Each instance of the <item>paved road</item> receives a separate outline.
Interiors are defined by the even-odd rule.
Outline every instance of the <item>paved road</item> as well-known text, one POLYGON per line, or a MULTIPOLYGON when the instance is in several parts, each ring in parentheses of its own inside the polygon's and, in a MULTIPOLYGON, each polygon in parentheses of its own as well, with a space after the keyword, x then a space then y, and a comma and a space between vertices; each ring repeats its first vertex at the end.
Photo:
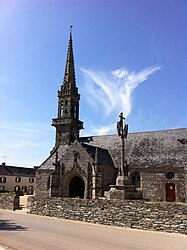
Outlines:
POLYGON ((0 245, 3 245, 13 249, 22 250, 79 250, 94 250, 98 249, 105 250, 141 250, 187 250, 187 236, 176 234, 157 233, 139 230, 119 228, 71 221, 53 218, 36 216, 15 212, 0 210, 0 245))

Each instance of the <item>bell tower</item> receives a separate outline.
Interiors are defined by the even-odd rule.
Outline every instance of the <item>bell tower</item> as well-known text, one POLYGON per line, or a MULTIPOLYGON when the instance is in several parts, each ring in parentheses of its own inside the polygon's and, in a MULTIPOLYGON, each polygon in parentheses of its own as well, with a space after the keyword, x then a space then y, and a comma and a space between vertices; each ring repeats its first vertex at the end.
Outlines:
POLYGON ((58 111, 57 118, 52 119, 52 124, 56 129, 56 140, 55 147, 61 144, 65 144, 70 145, 74 140, 79 138, 79 130, 83 129, 83 122, 79 120, 79 105, 80 95, 76 86, 75 70, 74 63, 73 49, 72 34, 72 26, 70 26, 70 35, 67 56, 65 70, 64 78, 63 83, 58 92, 58 111))

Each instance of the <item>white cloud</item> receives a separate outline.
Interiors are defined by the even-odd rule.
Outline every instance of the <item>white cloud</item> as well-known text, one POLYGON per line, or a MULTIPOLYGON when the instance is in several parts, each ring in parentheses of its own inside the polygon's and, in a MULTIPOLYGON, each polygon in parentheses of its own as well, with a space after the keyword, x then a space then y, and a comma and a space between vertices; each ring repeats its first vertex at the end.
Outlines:
POLYGON ((112 124, 110 125, 99 127, 99 128, 92 125, 91 128, 91 130, 93 135, 103 135, 113 133, 115 133, 116 128, 116 124, 112 124))
POLYGON ((138 87, 140 83, 144 82, 148 77, 156 72, 161 69, 161 66, 152 66, 139 71, 140 72, 129 71, 125 68, 121 68, 111 72, 107 74, 107 73, 100 72, 86 69, 81 69, 84 75, 85 79, 84 90, 86 94, 87 99, 90 104, 103 110, 107 116, 113 112, 123 112, 126 118, 129 115, 132 109, 132 99, 131 99, 133 91, 138 87))

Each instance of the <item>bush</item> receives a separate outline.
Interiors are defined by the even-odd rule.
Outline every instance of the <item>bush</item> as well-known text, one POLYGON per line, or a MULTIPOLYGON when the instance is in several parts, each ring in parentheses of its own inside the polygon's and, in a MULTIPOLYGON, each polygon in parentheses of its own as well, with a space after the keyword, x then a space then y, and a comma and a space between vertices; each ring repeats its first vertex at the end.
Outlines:
POLYGON ((0 190, 0 193, 7 194, 15 194, 15 192, 14 191, 4 190, 0 190))

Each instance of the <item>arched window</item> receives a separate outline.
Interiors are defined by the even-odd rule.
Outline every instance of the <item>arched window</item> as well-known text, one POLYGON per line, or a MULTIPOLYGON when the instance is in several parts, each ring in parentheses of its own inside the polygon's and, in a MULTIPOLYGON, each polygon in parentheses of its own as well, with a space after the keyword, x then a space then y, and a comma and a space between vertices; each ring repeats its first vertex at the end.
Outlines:
POLYGON ((59 113, 61 119, 63 116, 63 112, 64 108, 63 101, 61 101, 60 104, 60 108, 59 113))
POLYGON ((78 119, 79 109, 78 103, 76 103, 74 111, 74 118, 77 119, 78 119))
POLYGON ((140 173, 137 171, 133 172, 131 174, 131 181, 133 185, 137 188, 140 188, 140 173))
POLYGON ((74 111, 74 119, 78 118, 77 117, 77 106, 75 106, 74 111))
POLYGON ((74 102, 75 101, 71 100, 71 117, 74 117, 74 102))

